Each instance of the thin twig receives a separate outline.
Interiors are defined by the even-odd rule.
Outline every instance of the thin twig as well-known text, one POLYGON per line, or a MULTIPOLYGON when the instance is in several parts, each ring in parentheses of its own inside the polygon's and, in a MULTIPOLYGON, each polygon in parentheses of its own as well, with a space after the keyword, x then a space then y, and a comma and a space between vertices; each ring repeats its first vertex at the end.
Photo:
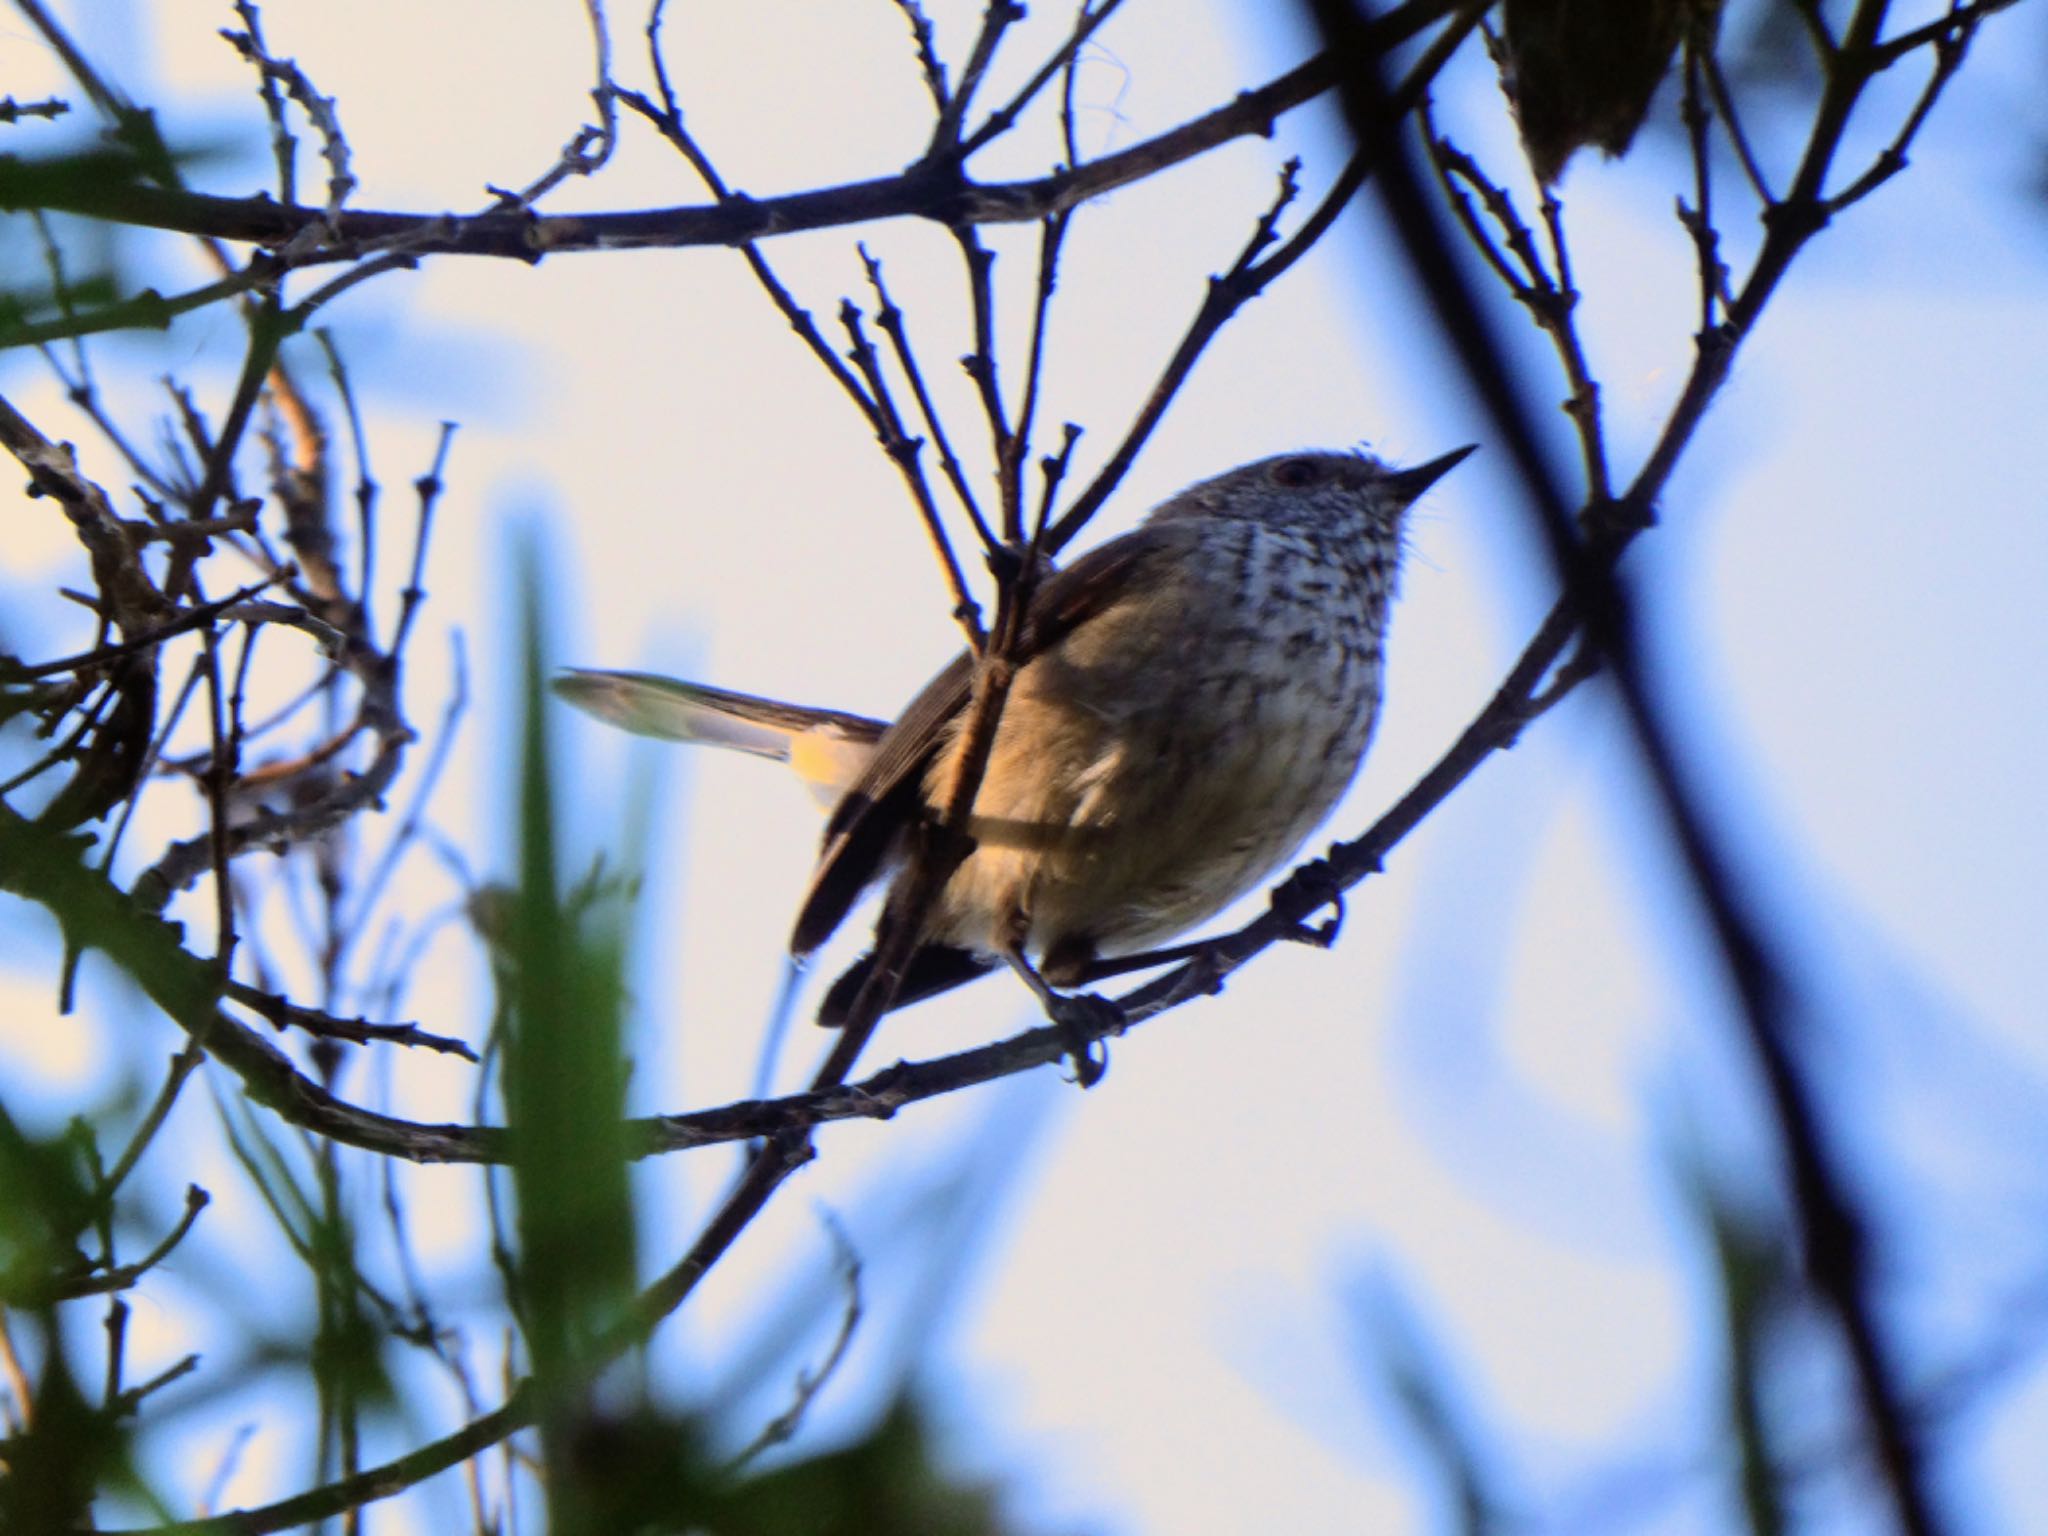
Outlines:
POLYGON ((69 104, 60 98, 52 97, 37 101, 19 102, 11 94, 0 99, 0 124, 11 125, 30 118, 53 120, 68 113, 71 109, 69 104))
MULTIPOLYGON (((693 169, 720 206, 751 205, 751 200, 730 191, 705 152, 688 131, 660 51, 658 30, 661 8, 657 6, 649 30, 653 65, 663 100, 659 107, 638 92, 620 89, 618 98, 653 124, 693 169)), ((872 426, 876 424, 876 404, 822 335, 809 311, 799 304, 752 240, 737 243, 759 285, 809 350, 848 395, 872 426)))
MULTIPOLYGON (((858 250, 877 303, 876 324, 890 339, 892 350, 917 403, 921 419, 931 435, 944 472, 985 550, 993 551, 998 545, 954 452, 926 383, 908 334, 906 318, 886 286, 880 262, 862 244, 858 250)), ((921 472, 911 478, 906 467, 906 475, 958 604, 971 643, 978 648, 982 640, 977 607, 971 598, 921 472)), ((912 443, 882 380, 871 350, 862 366, 884 430, 877 430, 887 449, 891 440, 912 443)))
POLYGON ((113 1198, 158 1132, 176 1103, 184 1084, 205 1058, 202 1044, 196 1036, 188 1039, 186 1043, 171 1059, 164 1082, 113 1167, 95 1184, 94 1197, 105 1209, 111 1209, 113 1198))
POLYGON ((1716 113, 1726 130, 1754 194, 1760 202, 1767 206, 1776 201, 1767 176, 1743 128, 1731 88, 1721 68, 1717 53, 1700 46, 1706 82, 1714 103, 1716 113))
MULTIPOLYGON (((898 363, 918 405, 920 417, 931 438, 946 477, 985 551, 994 551, 1000 543, 990 527, 955 454, 908 337, 907 326, 902 313, 883 285, 880 264, 861 246, 861 256, 879 301, 876 322, 889 337, 898 363)), ((979 645, 978 607, 969 604, 974 621, 968 628, 971 644, 979 645)), ((952 582, 957 596, 965 596, 964 585, 955 576, 952 582)), ((941 557, 951 564, 950 548, 941 557)))
POLYGON ((74 1300, 88 1295, 107 1294, 131 1288, 160 1263, 184 1240, 211 1199, 202 1188, 188 1185, 184 1212, 172 1229, 138 1261, 89 1275, 59 1280, 52 1287, 46 1299, 52 1301, 74 1300))
POLYGON ((54 319, 14 319, 0 327, 0 351, 17 346, 35 346, 123 330, 169 330, 173 318, 246 293, 261 293, 279 277, 283 264, 266 252, 255 252, 246 265, 218 281, 166 297, 152 288, 94 309, 67 312, 54 319))
MULTIPOLYGON (((1052 296, 1056 288, 1059 257, 1071 215, 1063 213, 1052 216, 1042 223, 1031 333, 1025 367, 1025 381, 1015 429, 1010 435, 1007 450, 998 467, 1006 507, 1014 501, 1021 510, 1023 499, 1023 464, 1033 434, 1046 357, 1046 347, 1052 296)), ((1033 554, 1042 546, 1049 508, 1043 501, 1032 525, 1033 554)))
POLYGON ((1025 7, 1016 0, 985 0, 982 23, 956 88, 941 98, 937 122, 925 157, 931 161, 965 156, 959 141, 962 124, 1006 30, 1025 16, 1025 7))
MULTIPOLYGON (((222 597, 180 610, 177 616, 140 633, 134 639, 108 643, 72 656, 24 667, 0 662, 0 681, 17 682, 66 673, 92 670, 118 658, 214 622, 219 617, 286 578, 282 572, 222 597)), ((230 525, 234 520, 222 519, 211 532, 230 525)))
POLYGON ((1476 161, 1437 131, 1426 99, 1420 111, 1425 150, 1445 199, 1472 246, 1479 251, 1514 298, 1524 306, 1557 353, 1568 387, 1564 410, 1574 423, 1592 503, 1604 504, 1612 494, 1600 414, 1600 389, 1592 374, 1574 320, 1579 295, 1573 285, 1562 205, 1551 188, 1542 188, 1542 208, 1551 257, 1546 266, 1533 235, 1504 186, 1485 174, 1476 161), (1505 249, 1494 241, 1466 192, 1476 191, 1505 242, 1505 249))
POLYGON ((1687 132, 1694 175, 1694 200, 1690 206, 1681 197, 1677 204, 1677 217, 1695 244, 1700 313, 1697 335, 1706 336, 1715 331, 1729 297, 1729 272, 1719 253, 1719 231, 1715 220, 1709 134, 1712 116, 1703 98, 1703 69, 1699 49, 1689 40, 1684 53, 1681 117, 1687 132))
POLYGON ((402 658, 420 606, 426 595, 422 584, 435 507, 445 486, 446 465, 456 427, 454 422, 442 421, 434 457, 428 471, 414 481, 418 509, 412 555, 406 584, 400 594, 400 610, 389 647, 389 655, 402 658))
POLYGON ((143 1382, 124 1390, 107 1406, 111 1416, 116 1420, 133 1416, 146 1398, 176 1382, 197 1369, 201 1358, 196 1354, 188 1354, 143 1382))
POLYGON ((468 669, 460 634, 451 637, 453 686, 429 753, 413 791, 412 801, 375 866, 359 885, 353 914, 343 930, 352 937, 363 931, 404 855, 418 843, 426 812, 452 752, 468 702, 468 669))
MULTIPOLYGON (((961 140, 960 151, 964 158, 1011 129, 1038 94, 1054 76, 1064 71, 1071 87, 1072 69, 1082 47, 1120 7, 1122 0, 1105 0, 1093 9, 1083 0, 1072 32, 1004 105, 994 110, 978 129, 961 140)), ((1070 165, 1075 161, 1070 142, 1068 156, 1070 165)))
MULTIPOLYGON (((1299 163, 1290 160, 1275 200, 1232 265, 1222 276, 1211 278, 1197 312, 1133 422, 1103 468, 1048 530, 1046 552, 1056 554, 1072 540, 1119 484, 1210 341, 1229 318, 1299 261, 1324 235, 1368 179, 1396 125, 1420 102, 1441 70, 1476 25, 1485 8, 1478 0, 1460 0, 1462 7, 1432 41, 1391 94, 1378 141, 1361 144, 1301 228, 1261 260, 1262 254, 1278 240, 1278 218, 1297 194, 1299 163)), ((1374 30, 1405 14, 1404 8, 1361 30, 1369 38, 1382 35, 1374 30)), ((1322 58, 1345 56, 1334 50, 1322 58)), ((1360 43, 1362 57, 1370 43, 1360 43)))
POLYGON ((1864 57, 1864 63, 1873 74, 1884 70, 1922 47, 1956 41, 1975 31, 1978 26, 1992 15, 2016 5, 2019 0, 1973 0, 1969 3, 1951 0, 1949 11, 1938 19, 1894 36, 1874 45, 1864 57))
MULTIPOLYGON (((937 54, 932 23, 917 0, 893 0, 910 27, 921 74, 936 111, 944 113, 951 93, 944 64, 937 54)), ((655 15, 659 14, 666 0, 656 0, 655 15)))
POLYGON ((361 610, 361 625, 365 632, 374 633, 376 628, 372 604, 376 550, 376 510, 380 489, 371 467, 368 442, 350 378, 331 331, 323 327, 313 332, 328 360, 330 375, 341 399, 348 424, 356 469, 356 499, 359 550, 357 600, 361 610))
MULTIPOLYGON (((278 194, 281 201, 293 204, 297 199, 296 166, 297 140, 290 130, 276 73, 259 65, 257 70, 259 95, 270 123, 273 154, 278 170, 278 194)), ((236 47, 253 62, 269 56, 261 28, 260 14, 252 0, 235 0, 235 8, 247 35, 236 47)), ((224 34, 233 42, 233 34, 224 34)))
POLYGON ((211 746, 210 759, 203 775, 203 787, 208 808, 208 830, 216 909, 215 969, 223 984, 233 973, 233 957, 237 938, 232 887, 228 875, 229 856, 227 838, 229 789, 239 774, 239 736, 229 732, 218 659, 218 631, 210 626, 201 631, 201 664, 207 704, 207 723, 211 746))
POLYGON ((832 1243, 847 1296, 838 1328, 820 1363, 798 1371, 790 1405, 763 1426, 753 1440, 726 1462, 727 1473, 739 1472, 766 1451, 793 1438, 814 1401, 845 1360, 863 1315, 862 1263, 842 1225, 827 1212, 821 1217, 832 1243))
POLYGON ((1824 201, 1825 214, 1833 216, 1865 197, 1905 168, 1908 148, 1917 137, 1938 98, 1962 62, 1968 47, 1986 12, 1982 7, 1970 7, 1967 19, 1959 19, 1954 11, 1948 19, 1956 24, 1933 35, 1931 45, 1933 61, 1926 84, 1889 144, 1875 157, 1870 167, 1840 192, 1824 201))
MULTIPOLYGON (((963 261, 970 301, 973 332, 973 349, 961 359, 961 366, 975 386, 989 432, 993 459, 1000 467, 1011 462, 1015 439, 1002 398, 995 349, 995 326, 992 275, 995 256, 971 225, 955 225, 951 231, 963 261)), ((999 515, 1002 543, 1014 546, 1023 540, 1021 509, 1014 477, 1006 476, 999 481, 1000 504, 999 515)))
POLYGON ((267 1019, 278 1030, 293 1026, 315 1037, 362 1043, 384 1043, 423 1048, 460 1057, 473 1063, 478 1059, 473 1048, 461 1040, 424 1031, 415 1025, 373 1023, 363 1019, 345 1019, 295 1003, 283 995, 266 992, 248 984, 230 981, 224 990, 229 998, 267 1019))
POLYGON ((597 124, 581 126, 564 147, 555 164, 531 183, 518 191, 487 187, 496 199, 495 210, 530 217, 533 203, 571 177, 591 177, 608 163, 617 146, 617 90, 612 78, 611 47, 603 0, 583 0, 593 40, 595 80, 590 93, 599 117, 597 124))

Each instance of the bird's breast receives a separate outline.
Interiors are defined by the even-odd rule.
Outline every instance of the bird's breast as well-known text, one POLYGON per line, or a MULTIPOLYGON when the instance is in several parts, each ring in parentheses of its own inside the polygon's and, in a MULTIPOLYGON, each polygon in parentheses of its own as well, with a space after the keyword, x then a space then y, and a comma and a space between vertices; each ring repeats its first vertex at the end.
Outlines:
MULTIPOLYGON (((1251 888, 1299 846, 1349 785, 1369 738, 1380 699, 1382 627, 1388 588, 1366 561, 1346 561, 1311 541, 1250 525, 1214 531, 1158 580, 1138 585, 1017 672, 989 759, 970 828, 977 845, 942 895, 936 927, 952 942, 992 950, 1020 931, 1035 951, 1119 953, 1150 947, 1206 919, 1251 888)), ((958 766, 950 748, 934 763, 927 794, 940 802, 958 766)))

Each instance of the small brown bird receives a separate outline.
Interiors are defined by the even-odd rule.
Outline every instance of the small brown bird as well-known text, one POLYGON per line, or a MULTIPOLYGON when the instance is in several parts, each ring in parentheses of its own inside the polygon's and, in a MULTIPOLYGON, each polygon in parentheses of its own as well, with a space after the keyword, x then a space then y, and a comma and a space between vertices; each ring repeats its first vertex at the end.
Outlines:
MULTIPOLYGON (((1382 696, 1383 644, 1408 506, 1473 449, 1465 447, 1413 469, 1398 470, 1360 452, 1303 452, 1256 461, 1190 487, 1156 508, 1140 526, 1042 579, 1029 602, 1021 653, 966 829, 973 845, 930 906, 896 1001, 901 1006, 1010 963, 1058 1017, 1058 988, 1083 983, 1096 960, 1143 952, 1209 918, 1249 890, 1299 847, 1352 781, 1370 738, 1382 696)), ((786 761, 835 806, 790 946, 802 958, 827 940, 865 889, 902 865, 910 830, 937 817, 957 776, 976 660, 962 653, 892 723, 636 673, 576 671, 556 681, 558 693, 599 717, 640 734, 722 745, 786 761)), ((820 1023, 838 1023, 873 967, 872 952, 836 981, 820 1010, 820 1023)))

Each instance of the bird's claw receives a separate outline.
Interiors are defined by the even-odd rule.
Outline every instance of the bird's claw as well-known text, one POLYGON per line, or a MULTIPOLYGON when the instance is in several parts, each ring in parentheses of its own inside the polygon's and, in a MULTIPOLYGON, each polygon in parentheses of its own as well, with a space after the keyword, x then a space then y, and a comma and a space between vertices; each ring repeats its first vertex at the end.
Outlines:
POLYGON ((1275 912, 1287 925, 1283 938, 1323 949, 1332 947, 1341 931, 1346 912, 1342 885, 1337 881, 1327 861, 1318 859, 1297 868, 1272 893, 1271 904, 1275 912), (1332 915, 1321 923, 1311 924, 1306 921, 1306 914, 1326 906, 1332 909, 1332 915))
POLYGON ((1124 1012, 1114 1001, 1093 993, 1058 994, 1048 1005, 1048 1013, 1074 1069, 1074 1081, 1084 1089, 1093 1087, 1106 1074, 1108 1055, 1104 1037, 1122 1032, 1126 1022, 1124 1012))

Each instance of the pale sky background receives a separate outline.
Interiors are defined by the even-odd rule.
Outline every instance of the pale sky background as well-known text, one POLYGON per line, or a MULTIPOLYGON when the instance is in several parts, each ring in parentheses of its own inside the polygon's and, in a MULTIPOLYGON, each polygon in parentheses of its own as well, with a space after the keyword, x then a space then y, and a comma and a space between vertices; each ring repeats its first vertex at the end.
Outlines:
MULTIPOLYGON (((1085 1096, 1048 1071, 819 1136, 820 1154, 653 1350, 655 1381, 680 1402, 717 1392, 757 1338, 795 1334, 732 1425, 747 1438, 837 1321, 830 1284, 781 1285, 828 1252, 818 1209, 837 1212, 866 1258, 870 1320, 796 1449, 846 1435, 908 1371, 933 1392, 959 1464, 998 1480, 1027 1532, 1429 1532, 1439 1504, 1383 1386, 1376 1307, 1409 1315, 1537 1531, 1724 1531, 1712 1275, 1678 1167, 1689 1156, 1744 1193, 1765 1163, 1748 1060, 1605 698, 1592 687, 1490 764, 1356 893, 1337 949, 1270 952, 1228 989, 1118 1042, 1105 1083, 1085 1096)), ((1959 1533, 2032 1530, 2048 1507, 2048 1232, 2041 680, 2048 629, 2041 421, 2048 390, 2048 225, 2039 217, 2038 15, 1995 21, 1900 178, 1822 237, 1779 295, 1629 565, 1690 761, 1797 968, 1828 1099, 1875 1220, 1911 1381, 2010 1352, 2008 1367, 1955 1427, 1937 1478, 1959 1533)), ((408 698, 416 725, 438 718, 450 629, 465 635, 475 698, 437 819, 479 870, 505 869, 512 552, 523 529, 546 547, 560 660, 651 669, 882 715, 955 649, 944 592, 896 480, 858 418, 725 251, 432 262, 362 288, 328 312, 364 396, 395 562, 440 420, 459 420, 408 698)), ((1368 825, 1482 706, 1550 599, 1497 449, 1378 239, 1355 220, 1248 310, 1213 346, 1089 540, 1120 530, 1180 485, 1266 452, 1360 442, 1408 463, 1483 443, 1423 504, 1392 637, 1389 703, 1369 765, 1318 844, 1368 825)), ((818 827, 806 795, 762 763, 650 750, 565 713, 557 733, 579 790, 578 833, 616 847, 636 773, 657 782, 637 971, 636 1109, 694 1109, 744 1094, 818 827)), ((543 170, 588 112, 589 34, 573 4, 275 0, 270 39, 340 103, 366 208, 469 208, 543 170)), ((1202 293, 1239 248, 1291 152, 1317 191, 1342 155, 1327 115, 1312 111, 1081 212, 1061 279, 1044 421, 1083 423, 1082 471, 1109 453, 1202 293)), ((694 129, 734 186, 763 194, 890 172, 922 148, 928 111, 899 15, 884 2, 670 7, 670 56, 694 129)), ((1692 250, 1669 210, 1689 174, 1668 137, 1616 166, 1580 161, 1565 182, 1587 330, 1619 465, 1632 471, 1690 360, 1692 250)), ((1084 148, 1134 143, 1283 70, 1307 49, 1287 6, 1130 4, 1080 75, 1084 148)), ((9 903, 0 1068, 9 1109, 39 1130, 160 1069, 173 1033, 99 976, 78 1019, 49 1018, 50 925, 9 903)), ((179 131, 238 150, 197 176, 212 191, 267 185, 268 161, 247 74, 215 34, 228 6, 72 5, 87 49, 179 131)), ((219 1203, 137 1318, 138 1373, 209 1342, 192 1300, 228 1283, 283 1337, 306 1297, 192 1093, 155 1193, 168 1208, 189 1171, 219 1203)), ((856 238, 880 255, 966 446, 985 443, 949 360, 966 349, 958 265, 941 230, 897 224, 776 241, 768 254, 823 322, 860 280, 856 238)), ((304 1397, 280 1381, 190 1408, 148 1453, 163 1487, 191 1499, 238 1425, 258 1424, 225 1503, 258 1503, 301 1485, 304 1397)), ((44 595, 77 560, 58 517, 27 503, 12 518, 3 578, 10 623, 53 625, 38 654, 73 648, 77 621, 44 595)), ((1026 999, 1001 979, 892 1020, 868 1061, 935 1055, 1027 1026, 1026 999)), ((485 1307, 475 1171, 414 1170, 410 1197, 447 1293, 485 1307)), ((669 1264, 734 1165, 715 1150, 644 1169, 644 1262, 669 1264)), ((159 338, 101 348, 137 392, 172 368, 220 388, 239 328, 213 310, 159 338)), ((548 206, 635 207, 700 199, 682 165, 633 127, 612 168, 548 206)), ((467 1073, 409 1057, 353 1068, 343 1087, 425 1117, 466 1115, 467 1073)), ((485 1026, 478 974, 452 937, 419 968, 405 1014, 455 1034, 485 1026)), ((1505 169, 1512 141, 1483 66, 1468 59, 1439 97, 1459 142, 1505 169)), ((90 440, 30 357, 9 356, 0 384, 49 434, 90 440)), ((19 99, 56 87, 26 27, 3 22, 0 60, 19 99)), ((1804 1509, 1827 1531, 1882 1530, 1868 1503, 1819 1478, 1804 1509)), ((1827 1373, 1807 1368, 1783 1407, 1817 1451, 1829 1442, 1827 1373)), ((446 1530, 462 1496, 447 1477, 372 1531, 446 1530)), ((1062 20, 1048 5, 1012 38, 988 99, 1038 56, 1062 20)), ((1013 344, 1036 234, 997 239, 1013 344)), ((613 7, 620 78, 641 82, 638 11, 613 7)), ((932 4, 945 54, 960 56, 978 6, 932 4)), ((1043 139, 975 162, 986 177, 1043 169, 1043 139)), ((407 898, 424 911, 453 893, 424 863, 407 898)), ((415 1444, 426 1424, 385 1427, 373 1458, 415 1444)), ((1538 396, 1563 393, 1531 346, 1538 396)))

